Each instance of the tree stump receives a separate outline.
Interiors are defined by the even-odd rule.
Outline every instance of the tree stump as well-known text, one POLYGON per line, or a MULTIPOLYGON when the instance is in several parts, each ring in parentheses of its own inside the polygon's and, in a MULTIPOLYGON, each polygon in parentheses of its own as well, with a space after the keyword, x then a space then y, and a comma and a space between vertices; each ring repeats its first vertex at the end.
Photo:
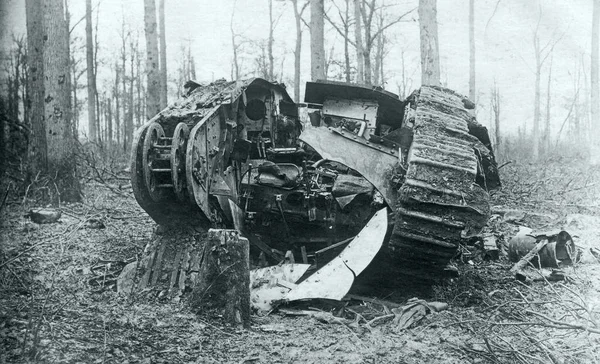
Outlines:
POLYGON ((216 315, 221 315, 226 323, 249 327, 250 309, 249 244, 248 240, 240 236, 238 230, 210 229, 201 254, 203 254, 199 269, 197 280, 194 286, 190 300, 191 308, 198 313, 216 315))

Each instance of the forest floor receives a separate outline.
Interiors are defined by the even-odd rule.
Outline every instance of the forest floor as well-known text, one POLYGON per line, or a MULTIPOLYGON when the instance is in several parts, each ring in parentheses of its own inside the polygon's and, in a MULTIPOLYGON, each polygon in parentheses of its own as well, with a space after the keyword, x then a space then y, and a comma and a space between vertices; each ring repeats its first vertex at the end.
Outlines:
MULTIPOLYGON (((542 281, 521 283, 508 271, 512 265, 503 254, 498 261, 485 260, 471 247, 465 246, 456 262, 460 275, 434 286, 428 296, 417 298, 448 303, 448 310, 428 314, 405 329, 390 320, 372 320, 390 313, 377 303, 346 301, 332 313, 344 313, 346 321, 324 320, 316 316, 288 316, 282 310, 263 316, 253 315, 250 330, 226 328, 216 319, 194 315, 184 301, 169 302, 148 291, 122 296, 115 291, 114 278, 126 263, 136 259, 153 236, 155 224, 136 203, 129 187, 93 182, 86 185, 83 203, 61 205, 62 217, 58 223, 38 225, 23 216, 35 202, 11 195, 0 213, 0 362, 97 363, 497 363, 600 363, 600 263, 591 252, 600 246, 600 169, 554 160, 537 166, 513 163, 502 168, 503 188, 492 194, 494 212, 486 232, 495 236, 501 248, 521 225, 536 229, 566 229, 583 250, 583 261, 565 270, 567 278, 559 282, 542 281)), ((399 290, 404 300, 411 298, 411 293, 399 290)))

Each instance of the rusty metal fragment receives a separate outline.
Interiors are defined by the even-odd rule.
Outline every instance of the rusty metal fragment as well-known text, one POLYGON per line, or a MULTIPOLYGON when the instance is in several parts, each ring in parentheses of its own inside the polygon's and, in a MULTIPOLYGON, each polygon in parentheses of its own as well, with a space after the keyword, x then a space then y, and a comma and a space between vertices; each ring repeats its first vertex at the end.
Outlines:
POLYGON ((540 241, 548 242, 539 251, 537 255, 530 262, 536 267, 542 267, 557 268, 572 265, 576 259, 577 253, 577 249, 570 234, 563 230, 557 231, 541 233, 519 234, 514 237, 509 241, 508 250, 508 256, 511 261, 517 262, 533 249, 540 241))

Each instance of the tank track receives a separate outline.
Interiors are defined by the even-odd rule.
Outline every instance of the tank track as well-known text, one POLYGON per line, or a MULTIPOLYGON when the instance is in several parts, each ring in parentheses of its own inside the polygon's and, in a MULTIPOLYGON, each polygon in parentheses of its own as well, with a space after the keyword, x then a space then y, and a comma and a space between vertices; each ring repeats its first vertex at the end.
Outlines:
POLYGON ((394 227, 390 237, 389 248, 401 270, 441 271, 455 255, 461 240, 478 233, 485 225, 490 215, 489 196, 485 189, 476 183, 478 174, 481 175, 480 163, 474 149, 478 142, 477 138, 469 134, 469 124, 473 122, 473 117, 465 107, 469 103, 466 99, 450 90, 438 87, 422 87, 419 92, 412 95, 412 107, 409 112, 414 119, 413 140, 406 161, 406 171, 404 183, 400 186, 395 212, 394 227))

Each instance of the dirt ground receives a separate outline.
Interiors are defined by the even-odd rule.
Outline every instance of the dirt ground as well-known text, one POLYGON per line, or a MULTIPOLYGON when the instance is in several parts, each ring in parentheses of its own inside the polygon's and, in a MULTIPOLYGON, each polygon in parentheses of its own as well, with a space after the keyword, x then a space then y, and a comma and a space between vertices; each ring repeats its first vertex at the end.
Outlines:
MULTIPOLYGON (((151 290, 125 296, 117 295, 114 280, 125 264, 136 259, 153 236, 155 224, 137 205, 128 187, 117 189, 98 183, 87 184, 84 203, 61 205, 62 217, 58 223, 39 225, 22 216, 35 204, 12 195, 0 213, 0 363, 32 362, 65 363, 495 363, 600 363, 600 263, 593 253, 600 245, 600 171, 556 162, 534 171, 531 166, 511 164, 502 169, 504 188, 493 194, 494 213, 485 232, 494 236, 501 248, 521 225, 536 229, 567 229, 583 252, 583 261, 564 270, 567 279, 557 282, 540 281, 519 283, 509 271, 511 264, 503 254, 499 260, 484 260, 477 244, 464 246, 455 261, 461 275, 435 285, 425 300, 447 302, 448 310, 429 313, 408 328, 400 328, 389 316, 389 308, 372 302, 346 301, 332 306, 317 301, 307 305, 343 317, 345 321, 323 320, 316 316, 290 316, 279 310, 265 316, 253 315, 251 328, 247 330, 229 328, 221 324, 219 318, 193 315, 185 302, 168 302, 151 290)), ((411 298, 411 294, 399 288, 387 296, 411 298)))

